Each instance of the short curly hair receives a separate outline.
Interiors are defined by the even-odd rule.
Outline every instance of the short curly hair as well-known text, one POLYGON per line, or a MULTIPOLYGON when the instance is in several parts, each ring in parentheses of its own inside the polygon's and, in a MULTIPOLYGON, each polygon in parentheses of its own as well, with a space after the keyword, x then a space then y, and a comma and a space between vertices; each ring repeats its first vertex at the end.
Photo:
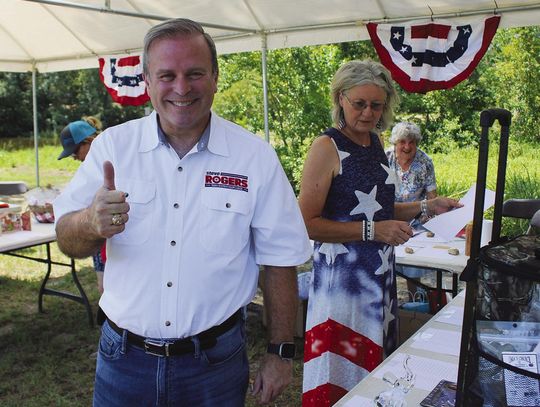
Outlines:
POLYGON ((394 145, 402 140, 409 139, 414 140, 418 145, 422 139, 421 129, 415 124, 408 122, 399 122, 393 127, 389 141, 394 145))
POLYGON ((377 62, 369 60, 354 60, 348 62, 341 66, 335 74, 331 86, 331 96, 333 105, 332 118, 335 125, 338 125, 344 119, 343 110, 339 102, 340 94, 356 86, 359 86, 372 84, 378 86, 384 90, 387 97, 383 112, 378 129, 382 131, 386 130, 390 125, 393 119, 394 110, 399 102, 399 97, 393 85, 390 73, 383 65, 377 62))

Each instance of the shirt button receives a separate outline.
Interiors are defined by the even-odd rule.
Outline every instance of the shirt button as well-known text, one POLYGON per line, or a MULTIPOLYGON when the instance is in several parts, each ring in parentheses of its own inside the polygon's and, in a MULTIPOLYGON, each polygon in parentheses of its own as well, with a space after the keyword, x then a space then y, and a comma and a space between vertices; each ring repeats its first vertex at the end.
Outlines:
POLYGON ((231 208, 231 204, 230 203, 226 203, 225 207, 226 205, 226 208, 231 208))
POLYGON ((171 324, 171 322, 170 321, 166 321, 165 324, 165 326, 170 326, 171 324))
POLYGON ((174 203, 173 207, 175 208, 179 208, 179 204, 178 203, 174 203))
POLYGON ((175 242, 174 240, 170 242, 171 247, 172 246, 175 246, 176 244, 176 240, 175 242))
POLYGON ((172 287, 173 283, 171 282, 167 282, 167 287, 172 287))
POLYGON ((180 166, 176 169, 180 172, 184 171, 183 170, 183 167, 180 166))

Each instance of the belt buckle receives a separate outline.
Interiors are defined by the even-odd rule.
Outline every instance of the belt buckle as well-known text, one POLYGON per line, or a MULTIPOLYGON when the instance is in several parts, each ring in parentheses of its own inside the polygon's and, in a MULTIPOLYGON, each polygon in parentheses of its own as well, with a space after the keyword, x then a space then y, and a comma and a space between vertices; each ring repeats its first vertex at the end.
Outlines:
POLYGON ((144 342, 144 349, 146 354, 154 355, 155 356, 161 357, 165 356, 168 357, 170 356, 169 351, 169 347, 170 343, 166 342, 156 341, 149 339, 145 339, 144 342), (152 349, 151 347, 159 349, 164 349, 165 351, 165 355, 162 354, 164 353, 155 353, 158 351, 152 349))

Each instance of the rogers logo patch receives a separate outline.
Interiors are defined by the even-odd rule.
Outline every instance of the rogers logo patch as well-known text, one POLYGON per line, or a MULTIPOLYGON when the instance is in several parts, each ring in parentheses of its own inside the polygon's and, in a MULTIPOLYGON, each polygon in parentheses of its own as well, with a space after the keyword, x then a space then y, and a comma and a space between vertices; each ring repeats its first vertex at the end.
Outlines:
POLYGON ((219 172, 207 171, 205 177, 205 187, 212 187, 232 189, 236 190, 240 190, 248 192, 248 176, 223 172, 219 172))

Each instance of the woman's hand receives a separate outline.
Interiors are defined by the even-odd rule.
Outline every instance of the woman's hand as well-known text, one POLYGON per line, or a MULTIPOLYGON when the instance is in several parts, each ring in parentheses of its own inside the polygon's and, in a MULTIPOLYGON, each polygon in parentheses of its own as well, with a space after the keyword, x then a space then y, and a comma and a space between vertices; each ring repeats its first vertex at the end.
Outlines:
POLYGON ((375 222, 375 240, 381 242, 394 246, 397 246, 404 243, 408 241, 413 234, 411 226, 406 222, 402 221, 390 220, 382 221, 375 222))
POLYGON ((457 200, 445 197, 435 197, 437 198, 427 200, 428 210, 428 216, 438 215, 446 212, 454 208, 458 208, 463 206, 463 204, 459 203, 457 200))

